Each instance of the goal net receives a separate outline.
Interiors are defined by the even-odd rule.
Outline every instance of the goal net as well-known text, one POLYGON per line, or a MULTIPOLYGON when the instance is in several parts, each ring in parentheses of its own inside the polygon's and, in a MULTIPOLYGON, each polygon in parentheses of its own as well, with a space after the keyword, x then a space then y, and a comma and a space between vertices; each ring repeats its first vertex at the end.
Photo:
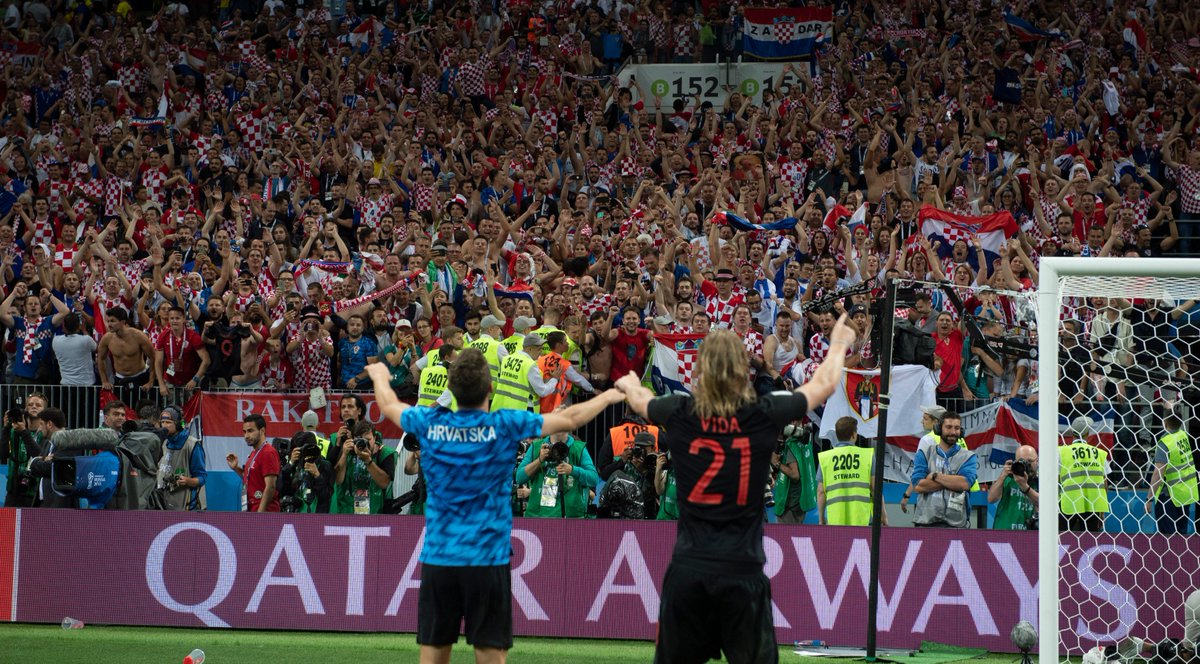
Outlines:
POLYGON ((1200 262, 1177 259, 1046 258, 1041 266, 1037 322, 1039 360, 1037 367, 1038 431, 1040 662, 1050 664, 1063 660, 1095 662, 1118 659, 1115 650, 1120 645, 1123 662, 1135 658, 1137 638, 1147 644, 1142 656, 1149 658, 1151 644, 1185 637, 1184 599, 1200 587, 1200 539, 1196 539, 1196 467, 1194 463, 1200 372, 1200 262), (1110 648, 1103 658, 1097 648, 1110 648))

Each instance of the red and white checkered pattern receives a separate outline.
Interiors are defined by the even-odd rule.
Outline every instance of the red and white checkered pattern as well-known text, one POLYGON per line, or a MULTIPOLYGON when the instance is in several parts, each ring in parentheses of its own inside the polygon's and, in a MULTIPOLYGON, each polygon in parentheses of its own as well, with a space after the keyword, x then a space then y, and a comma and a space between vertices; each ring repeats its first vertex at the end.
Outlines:
POLYGON ((1121 204, 1121 208, 1132 209, 1135 215, 1135 225, 1140 224, 1146 224, 1147 222, 1151 204, 1150 198, 1143 193, 1142 197, 1135 201, 1127 198, 1122 198, 1121 204))
MULTIPOLYGON (((761 333, 753 329, 749 329, 747 333, 743 338, 743 343, 746 350, 750 353, 762 357, 763 353, 764 339, 761 333)), ((751 367, 751 376, 757 375, 757 370, 751 367)))
POLYGON ((392 194, 383 194, 374 201, 365 196, 359 196, 355 202, 355 207, 360 214, 362 224, 373 230, 377 229, 383 216, 390 213, 393 203, 392 194))
POLYGON ((692 376, 697 359, 697 350, 679 350, 676 355, 679 367, 681 382, 686 389, 691 391, 693 387, 693 380, 692 376))
POLYGON ((161 205, 165 205, 167 201, 166 189, 165 184, 169 176, 169 170, 164 164, 156 169, 143 164, 141 175, 141 185, 146 188, 148 199, 161 205))
POLYGON ((33 220, 33 234, 32 241, 34 246, 45 244, 51 244, 55 239, 57 223, 55 218, 48 216, 41 218, 37 218, 33 220))
POLYGON ((54 256, 54 262, 58 265, 65 271, 71 271, 74 265, 75 255, 77 249, 75 245, 66 246, 62 244, 58 244, 55 249, 54 256))
POLYGON ((128 180, 111 174, 105 181, 104 202, 104 214, 107 216, 116 216, 119 209, 129 197, 132 191, 132 182, 128 180))
POLYGON ((256 109, 249 113, 242 113, 235 115, 235 125, 242 135, 242 144, 249 150, 256 154, 261 153, 266 144, 265 120, 260 109, 256 109))
POLYGON ((254 302, 257 295, 257 293, 253 291, 245 294, 239 292, 236 294, 233 302, 232 307, 235 311, 245 313, 254 302))
POLYGON ((727 300, 723 300, 718 296, 710 298, 706 305, 705 310, 711 321, 712 328, 717 329, 727 329, 731 327, 734 310, 736 306, 743 303, 743 297, 739 294, 734 294, 727 300))
POLYGON ((611 294, 607 293, 597 293, 591 300, 582 302, 580 309, 585 316, 590 319, 591 316, 597 312, 606 311, 612 304, 613 300, 611 294))
POLYGON ((486 56, 482 56, 475 62, 464 62, 459 68, 456 80, 461 91, 464 96, 475 96, 484 94, 484 84, 487 72, 491 67, 491 60, 486 56))
POLYGON ((250 39, 246 39, 238 42, 236 46, 240 58, 244 61, 250 60, 252 58, 258 56, 258 47, 256 42, 250 39))
POLYGON ((422 184, 418 184, 413 187, 412 193, 413 209, 420 212, 432 210, 435 193, 434 187, 422 184))
POLYGON ((796 26, 794 21, 781 20, 774 23, 772 27, 776 41, 781 44, 785 44, 789 43, 795 39, 796 30, 796 26))
POLYGON ((76 216, 82 215, 90 203, 86 197, 102 198, 104 194, 104 184, 102 180, 93 179, 86 182, 75 181, 74 185, 74 189, 78 195, 72 205, 73 210, 76 216))
POLYGON ((332 387, 332 377, 329 360, 320 350, 323 343, 332 344, 332 340, 328 333, 322 330, 317 340, 311 340, 304 336, 300 335, 300 345, 294 365, 298 367, 296 387, 300 389, 311 389, 315 387, 320 387, 327 390, 332 387))
POLYGON ((131 65, 118 67, 118 79, 122 85, 131 95, 140 94, 143 89, 144 76, 140 65, 135 64, 131 65))
POLYGON ((1200 171, 1191 168, 1185 164, 1181 164, 1174 171, 1180 194, 1181 209, 1184 214, 1193 215, 1200 215, 1200 171))
POLYGON ((70 181, 66 180, 50 180, 42 183, 39 189, 39 193, 47 198, 51 214, 60 215, 64 212, 66 200, 69 198, 72 186, 70 181))

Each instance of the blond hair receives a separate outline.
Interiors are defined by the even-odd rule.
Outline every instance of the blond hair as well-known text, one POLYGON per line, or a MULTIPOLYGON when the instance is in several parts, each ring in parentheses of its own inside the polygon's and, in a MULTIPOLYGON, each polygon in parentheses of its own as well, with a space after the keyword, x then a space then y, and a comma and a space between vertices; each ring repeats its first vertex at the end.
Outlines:
POLYGON ((742 338, 728 330, 714 330, 705 337, 699 349, 696 368, 693 373, 695 379, 693 393, 695 413, 701 418, 733 416, 743 405, 753 402, 754 395, 749 383, 750 370, 742 338))

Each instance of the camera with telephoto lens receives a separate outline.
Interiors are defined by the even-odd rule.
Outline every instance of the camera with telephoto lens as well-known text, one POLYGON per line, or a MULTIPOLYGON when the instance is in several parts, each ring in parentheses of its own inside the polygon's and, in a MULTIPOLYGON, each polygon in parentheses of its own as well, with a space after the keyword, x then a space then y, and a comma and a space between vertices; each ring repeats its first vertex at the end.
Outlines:
POLYGON ((1012 475, 1020 477, 1026 477, 1029 473, 1030 467, 1027 461, 1023 460, 1014 460, 1011 465, 1010 471, 1012 475))
POLYGON ((420 443, 416 436, 407 432, 401 437, 401 444, 404 449, 411 453, 420 451, 420 443))
POLYGON ((357 438, 353 441, 355 448, 359 451, 365 451, 369 450, 370 445, 368 441, 364 438, 357 438))
POLYGON ((308 443, 299 448, 300 452, 299 458, 297 464, 302 467, 309 463, 317 463, 322 457, 320 446, 315 443, 308 443))
POLYGON ((567 461, 569 454, 569 445, 564 441, 558 441, 550 444, 546 462, 552 465, 556 466, 567 461))

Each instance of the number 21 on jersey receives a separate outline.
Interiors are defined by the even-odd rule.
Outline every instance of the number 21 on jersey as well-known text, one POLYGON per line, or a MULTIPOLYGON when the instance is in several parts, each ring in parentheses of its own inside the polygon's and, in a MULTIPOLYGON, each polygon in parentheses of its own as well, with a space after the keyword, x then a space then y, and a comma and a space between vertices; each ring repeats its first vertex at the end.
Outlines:
MULTIPOLYGON (((689 451, 693 456, 705 451, 712 453, 712 458, 707 468, 688 495, 687 500, 694 504, 715 506, 724 504, 727 500, 734 497, 708 491, 709 487, 726 463, 726 451, 717 440, 705 438, 695 438, 690 445, 689 451)), ((738 482, 736 500, 737 506, 745 506, 748 501, 750 469, 750 437, 737 437, 732 439, 733 450, 738 458, 738 482)))

